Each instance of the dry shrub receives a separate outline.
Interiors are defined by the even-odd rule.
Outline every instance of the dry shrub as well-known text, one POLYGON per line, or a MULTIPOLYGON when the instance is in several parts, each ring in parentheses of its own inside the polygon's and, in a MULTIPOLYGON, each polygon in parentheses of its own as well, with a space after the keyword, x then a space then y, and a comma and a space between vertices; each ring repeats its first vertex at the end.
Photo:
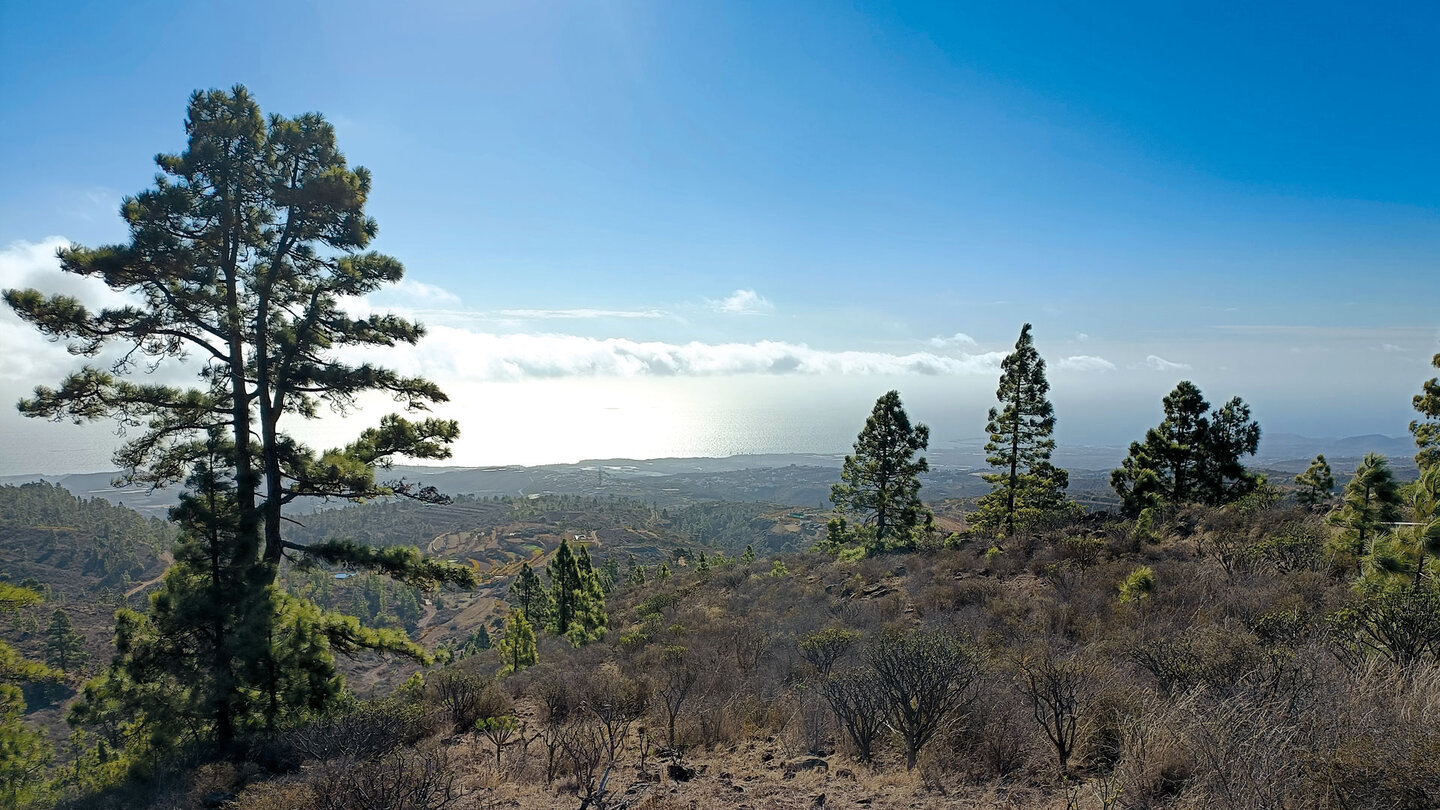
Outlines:
MULTIPOLYGON (((363 702, 347 710, 334 712, 284 732, 267 746, 270 755, 283 762, 320 761, 342 758, 357 759, 370 759, 405 745, 413 745, 422 738, 439 731, 446 721, 439 711, 422 704, 406 703, 395 698, 363 702)), ((259 752, 251 755, 260 758, 259 752)))
POLYGON ((451 765, 449 756, 443 748, 433 747, 392 752, 374 760, 359 762, 341 760, 322 768, 310 782, 312 797, 308 810, 442 810, 455 807, 467 795, 451 765))
POLYGON ((457 667, 440 671, 426 679, 426 696, 434 704, 446 712, 455 731, 460 732, 471 730, 478 719, 501 716, 511 711, 511 701, 508 695, 491 679, 469 669, 457 667))

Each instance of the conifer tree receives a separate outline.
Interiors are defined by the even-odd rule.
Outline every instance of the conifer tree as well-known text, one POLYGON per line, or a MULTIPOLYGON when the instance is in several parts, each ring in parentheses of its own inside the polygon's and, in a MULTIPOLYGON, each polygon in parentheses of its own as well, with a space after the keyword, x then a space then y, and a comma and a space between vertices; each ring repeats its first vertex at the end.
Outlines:
POLYGON ((551 614, 547 630, 557 636, 566 636, 577 619, 578 605, 583 587, 576 558, 567 539, 562 538, 561 543, 553 559, 546 567, 546 573, 550 583, 551 614))
MULTIPOLYGON (((1422 384, 1422 393, 1413 397, 1413 407, 1424 418, 1411 421, 1409 426, 1418 448, 1416 462, 1422 471, 1434 467, 1440 467, 1440 377, 1435 377, 1422 384)), ((1431 359, 1433 367, 1440 370, 1440 352, 1431 359)))
POLYGON ((890 391, 878 399, 854 445, 854 452, 845 458, 839 482, 831 487, 831 501, 841 513, 860 516, 861 536, 868 553, 877 553, 890 547, 910 547, 913 543, 913 532, 922 521, 926 511, 919 497, 919 475, 929 470, 927 460, 915 455, 928 447, 929 429, 923 424, 912 426, 897 391, 890 391))
POLYGON ((523 610, 517 608, 511 610, 506 623, 503 637, 496 647, 504 664, 500 672, 501 676, 513 673, 538 663, 538 657, 535 633, 523 610))
POLYGON ((365 251, 378 229, 364 211, 371 180, 365 168, 351 168, 336 147, 333 127, 317 114, 265 119, 245 87, 194 93, 189 102, 184 153, 158 156, 157 186, 125 200, 121 213, 131 232, 128 243, 94 248, 73 246, 59 252, 63 271, 102 282, 135 302, 92 312, 72 297, 9 289, 3 295, 16 314, 83 357, 114 348, 123 359, 107 368, 84 366, 53 388, 41 386, 19 406, 25 416, 82 421, 112 418, 129 431, 115 458, 125 482, 164 485, 190 481, 191 494, 175 516, 188 533, 148 615, 125 613, 116 621, 119 658, 77 712, 82 716, 135 699, 124 711, 152 711, 131 725, 149 735, 214 739, 227 748, 239 730, 276 723, 286 712, 320 708, 340 692, 330 653, 376 647, 428 660, 422 648, 280 593, 276 584, 282 558, 375 570, 420 587, 474 583, 470 569, 425 560, 412 548, 375 549, 336 540, 306 546, 285 538, 283 508, 298 498, 318 496, 361 500, 388 494, 443 501, 433 489, 376 480, 375 471, 397 457, 445 459, 459 430, 453 421, 386 416, 348 445, 318 454, 285 432, 289 422, 317 417, 324 408, 345 410, 367 391, 388 395, 413 412, 446 398, 433 383, 372 364, 344 362, 339 351, 415 343, 424 333, 420 325, 389 315, 349 316, 343 303, 401 279, 404 268, 393 258, 365 251), (157 384, 134 375, 163 361, 191 364, 200 382, 193 389, 157 384))
POLYGON ((573 552, 567 539, 562 539, 561 544, 547 570, 551 585, 552 614, 548 628, 553 635, 567 637, 577 646, 603 637, 606 624, 603 589, 587 549, 580 544, 578 553, 573 552))
POLYGON ((1068 473, 1053 466, 1049 460, 1055 445, 1052 435, 1055 424, 1054 409, 1047 397, 1049 386, 1045 373, 1045 362, 1036 351, 1028 323, 1023 326, 1013 352, 1004 359, 997 395, 1003 409, 990 408, 986 429, 989 435, 987 462, 998 471, 983 476, 992 486, 992 492, 981 498, 976 513, 967 520, 981 531, 1010 535, 1039 519, 1067 511, 1064 490, 1068 485, 1068 473))
POLYGON ((747 544, 747 545, 741 559, 742 564, 749 565, 755 561, 756 555, 752 544, 747 544))
POLYGON ((1369 452, 1358 466, 1353 477, 1342 493, 1339 509, 1331 517, 1331 522, 1342 529, 1339 539, 1358 560, 1369 553, 1371 543, 1392 523, 1400 520, 1402 500, 1400 489, 1385 456, 1369 452))
POLYGON ((1197 503, 1220 505, 1238 499, 1257 488, 1260 478, 1246 469, 1240 459, 1257 451, 1261 429, 1250 417, 1250 408, 1237 396, 1213 412, 1196 385, 1184 380, 1164 400, 1165 420, 1147 432, 1144 443, 1134 442, 1120 468, 1112 471, 1111 484, 1123 501, 1126 514, 1135 515, 1147 507, 1163 504, 1197 503))
POLYGON ((1296 476, 1295 482, 1300 489, 1297 496, 1300 503, 1314 509, 1328 502, 1335 487, 1335 480, 1331 469, 1323 454, 1319 454, 1304 472, 1296 476))
POLYGON ((528 620, 537 625, 544 627, 551 617, 551 598, 540 579, 528 563, 524 563, 510 589, 511 600, 515 607, 523 611, 528 620))
POLYGON ((593 567, 592 561, 587 547, 582 544, 576 557, 576 568, 580 585, 576 607, 575 621, 566 635, 576 646, 603 638, 607 624, 607 618, 605 610, 605 593, 598 570, 593 567))
POLYGON ((62 609, 57 608, 53 613, 46 634, 45 655, 47 664, 56 669, 68 672, 83 664, 89 657, 84 648, 84 637, 76 631, 67 613, 62 609))
MULTIPOLYGON (((0 641, 0 807, 18 807, 26 804, 43 776, 43 769, 51 760, 53 753, 45 735, 27 727, 23 721, 26 706, 20 685, 26 683, 59 681, 63 674, 43 664, 26 659, 7 643, 0 641)), ((37 604, 41 601, 40 593, 0 581, 0 614, 16 612, 37 604)))

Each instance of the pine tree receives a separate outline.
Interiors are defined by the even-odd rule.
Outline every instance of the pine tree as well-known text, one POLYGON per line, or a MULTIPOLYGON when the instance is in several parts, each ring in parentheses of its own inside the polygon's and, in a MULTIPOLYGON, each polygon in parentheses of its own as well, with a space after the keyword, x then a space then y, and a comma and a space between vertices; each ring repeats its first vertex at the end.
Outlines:
POLYGON ((607 624, 607 616, 605 610, 605 594, 598 571, 594 568, 588 550, 584 545, 579 545, 579 552, 576 556, 576 568, 580 585, 576 607, 575 619, 566 635, 577 646, 603 638, 607 624))
POLYGON ((84 637, 76 631, 67 613, 62 609, 57 608, 53 613, 46 633, 45 656, 47 664, 56 669, 68 672, 85 663, 89 657, 84 648, 84 637))
MULTIPOLYGON (((1424 417, 1411 422, 1409 428, 1414 436, 1418 449, 1415 461, 1422 471, 1434 467, 1440 467, 1440 377, 1435 377, 1422 384, 1422 393, 1413 397, 1413 408, 1424 417)), ((1440 370, 1440 352, 1432 358, 1432 366, 1440 370)))
POLYGON ((540 579, 529 564, 525 562, 510 589, 510 598, 515 607, 523 611, 528 620, 543 628, 551 619, 551 598, 540 579))
POLYGON ((523 610, 519 609, 512 609, 508 617, 503 636, 497 646, 503 665, 499 675, 507 675, 538 663, 538 657, 535 633, 523 610))
POLYGON ((752 544, 747 544, 744 553, 742 554, 741 561, 743 564, 748 565, 754 562, 756 558, 755 552, 752 544))
POLYGON ((1385 456, 1371 452, 1365 456, 1342 493, 1339 510, 1331 515, 1331 522, 1341 528, 1340 541, 1359 560, 1369 553, 1371 543, 1393 523, 1400 520, 1402 500, 1400 489, 1385 456))
POLYGON ((1316 508, 1328 502, 1335 487, 1335 480, 1331 469, 1323 454, 1319 454, 1308 468, 1294 479, 1296 484, 1300 487, 1297 497, 1301 504, 1311 508, 1316 508))
MULTIPOLYGON (((45 766, 51 761, 53 753, 45 734, 29 729, 23 721, 26 706, 20 684, 59 681, 63 674, 43 664, 25 659, 10 645, 0 641, 0 805, 7 808, 27 806, 33 790, 40 784, 45 766)), ((33 590, 0 582, 0 614, 17 612, 41 602, 41 595, 33 590)))
POLYGON ((861 516, 862 536, 867 552, 873 554, 891 547, 909 547, 913 545, 913 532, 927 513, 919 497, 919 475, 929 470, 926 459, 915 455, 928 447, 929 429, 923 424, 912 426, 897 391, 890 391, 878 399, 854 445, 854 453, 845 457, 839 482, 831 487, 831 501, 841 513, 861 516))
POLYGON ((980 499, 977 512, 967 520, 978 529, 993 534, 1013 535, 1016 531, 1037 521, 1069 511, 1063 492, 1068 485, 1068 474, 1048 462, 1055 443, 1052 437, 1055 421, 1053 406, 1046 397, 1050 386, 1045 375, 1045 362, 1036 352, 1028 323, 1023 326, 1013 352, 1004 359, 997 395, 1003 409, 990 409, 986 428, 990 438, 986 446, 987 462, 999 471, 983 476, 992 486, 992 492, 980 499))
POLYGON ((575 623, 583 585, 580 578, 577 560, 570 547, 568 540, 562 538, 561 543, 553 559, 546 567, 546 573, 551 585, 551 613, 547 630, 557 636, 565 636, 570 632, 571 626, 575 623))
POLYGON ((284 432, 288 422, 316 417, 325 406, 343 411, 368 392, 387 394, 414 412, 446 398, 433 383, 368 363, 345 363, 339 351, 417 342, 421 326, 391 315, 348 316, 343 303, 401 279, 404 269, 395 259, 365 250, 378 229, 364 211, 371 175, 350 166, 336 148, 333 127, 317 114, 265 119, 245 87, 194 93, 188 106, 186 151, 158 157, 157 186, 125 201, 121 212, 130 230, 129 243, 95 248, 75 246, 59 251, 63 271, 100 281, 137 302, 92 312, 71 297, 8 289, 3 297, 20 317, 85 357, 115 347, 126 360, 109 368, 85 367, 19 404, 24 416, 82 421, 111 418, 131 430, 114 459, 126 482, 165 485, 191 481, 191 495, 175 516, 189 534, 147 616, 130 613, 117 620, 118 659, 78 714, 135 700, 126 710, 153 712, 130 726, 153 734, 214 739, 224 747, 258 718, 271 728, 288 712, 320 708, 340 692, 330 653, 374 646, 429 660, 418 645, 362 629, 354 620, 282 594, 276 589, 282 558, 376 570, 419 587, 474 583, 470 569, 425 560, 412 548, 375 549, 348 542, 297 544, 283 535, 283 506, 303 496, 361 500, 388 494, 443 501, 433 489, 376 480, 375 471, 397 457, 445 459, 459 430, 454 421, 387 416, 347 446, 318 453, 284 432), (167 361, 190 364, 201 382, 189 389, 134 379, 133 372, 167 361), (160 689, 182 686, 168 703, 160 689))
POLYGON ((1213 412, 1196 385, 1184 380, 1164 400, 1165 420, 1147 432, 1144 443, 1133 442, 1121 467, 1112 472, 1111 484, 1124 503, 1124 511, 1133 516, 1145 508, 1163 504, 1200 503, 1218 506, 1235 500, 1256 489, 1260 479, 1243 466, 1240 459, 1257 451, 1261 429, 1250 417, 1250 409, 1238 396, 1213 412))

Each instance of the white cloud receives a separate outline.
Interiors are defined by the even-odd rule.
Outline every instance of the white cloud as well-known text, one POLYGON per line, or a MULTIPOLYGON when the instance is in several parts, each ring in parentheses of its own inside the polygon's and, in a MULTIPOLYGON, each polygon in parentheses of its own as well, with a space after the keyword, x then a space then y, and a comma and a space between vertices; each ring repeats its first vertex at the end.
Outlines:
POLYGON ((1083 372, 1106 371, 1116 370, 1115 364, 1101 357, 1086 355, 1077 355, 1060 359, 1056 365, 1057 369, 1083 372))
POLYGON ((384 350, 383 361, 406 372, 427 375, 443 383, 449 380, 490 381, 587 377, 661 377, 746 375, 898 375, 997 374, 1004 352, 949 356, 925 352, 902 354, 862 351, 836 351, 777 341, 714 344, 697 342, 676 343, 554 334, 499 334, 478 332, 447 326, 435 326, 418 346, 384 350))
POLYGON ((499 314, 504 317, 528 319, 584 319, 607 318, 638 319, 656 319, 665 317, 665 313, 659 310, 617 310, 582 308, 575 309, 502 309, 499 314))
POLYGON ((439 286, 429 284, 408 278, 403 278, 397 283, 379 292, 393 296, 411 299, 429 304, 460 304, 459 296, 439 286))
POLYGON ((1392 343, 1385 343, 1380 346, 1381 351, 1388 353, 1402 353, 1407 351, 1407 349, 1392 343))
POLYGON ((716 311, 733 314, 741 314, 750 315, 766 313, 774 310, 774 305, 752 289, 740 289, 721 301, 711 301, 712 305, 716 311))
POLYGON ((953 336, 947 337, 935 337, 930 339, 929 343, 938 348, 944 348, 959 345, 975 345, 976 341, 971 336, 957 331, 953 336))
POLYGON ((1146 357, 1144 362, 1145 366, 1153 370, 1158 371, 1188 370, 1192 367, 1187 364, 1170 361, 1156 355, 1152 354, 1146 357))
POLYGON ((1081 332, 1077 332, 1074 339, 1078 342, 1083 342, 1087 341, 1091 338, 1087 333, 1081 332))

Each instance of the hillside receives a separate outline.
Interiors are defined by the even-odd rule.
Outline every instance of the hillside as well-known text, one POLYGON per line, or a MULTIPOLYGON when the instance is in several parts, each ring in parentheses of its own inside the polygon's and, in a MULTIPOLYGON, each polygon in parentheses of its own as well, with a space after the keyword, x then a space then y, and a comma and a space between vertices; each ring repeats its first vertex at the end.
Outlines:
POLYGON ((354 798, 383 783, 398 786, 429 802, 375 807, 847 808, 1434 807, 1440 800, 1440 742, 1426 708, 1440 697, 1434 649, 1407 671, 1385 662, 1386 646, 1353 634, 1367 614, 1348 583, 1352 564, 1333 555, 1324 523, 1313 512, 1251 505, 1167 510, 1148 530, 1119 520, 1025 537, 1001 548, 979 540, 850 562, 808 552, 620 587, 609 600, 610 630, 604 641, 578 648, 543 637, 539 665, 492 682, 502 662, 490 651, 426 674, 424 684, 277 738, 262 757, 290 763, 276 773, 257 767, 206 772, 167 792, 145 794, 158 807, 186 807, 210 790, 233 792, 235 810, 335 807, 324 796, 354 798), (902 736, 882 725, 873 728, 873 762, 865 763, 850 723, 881 711, 891 664, 921 692, 952 695, 908 770, 902 736), (842 689, 853 678, 872 685, 857 693, 842 689), (476 732, 476 718, 508 719, 476 732), (1133 590, 1139 570, 1149 571, 1149 585, 1133 590))

